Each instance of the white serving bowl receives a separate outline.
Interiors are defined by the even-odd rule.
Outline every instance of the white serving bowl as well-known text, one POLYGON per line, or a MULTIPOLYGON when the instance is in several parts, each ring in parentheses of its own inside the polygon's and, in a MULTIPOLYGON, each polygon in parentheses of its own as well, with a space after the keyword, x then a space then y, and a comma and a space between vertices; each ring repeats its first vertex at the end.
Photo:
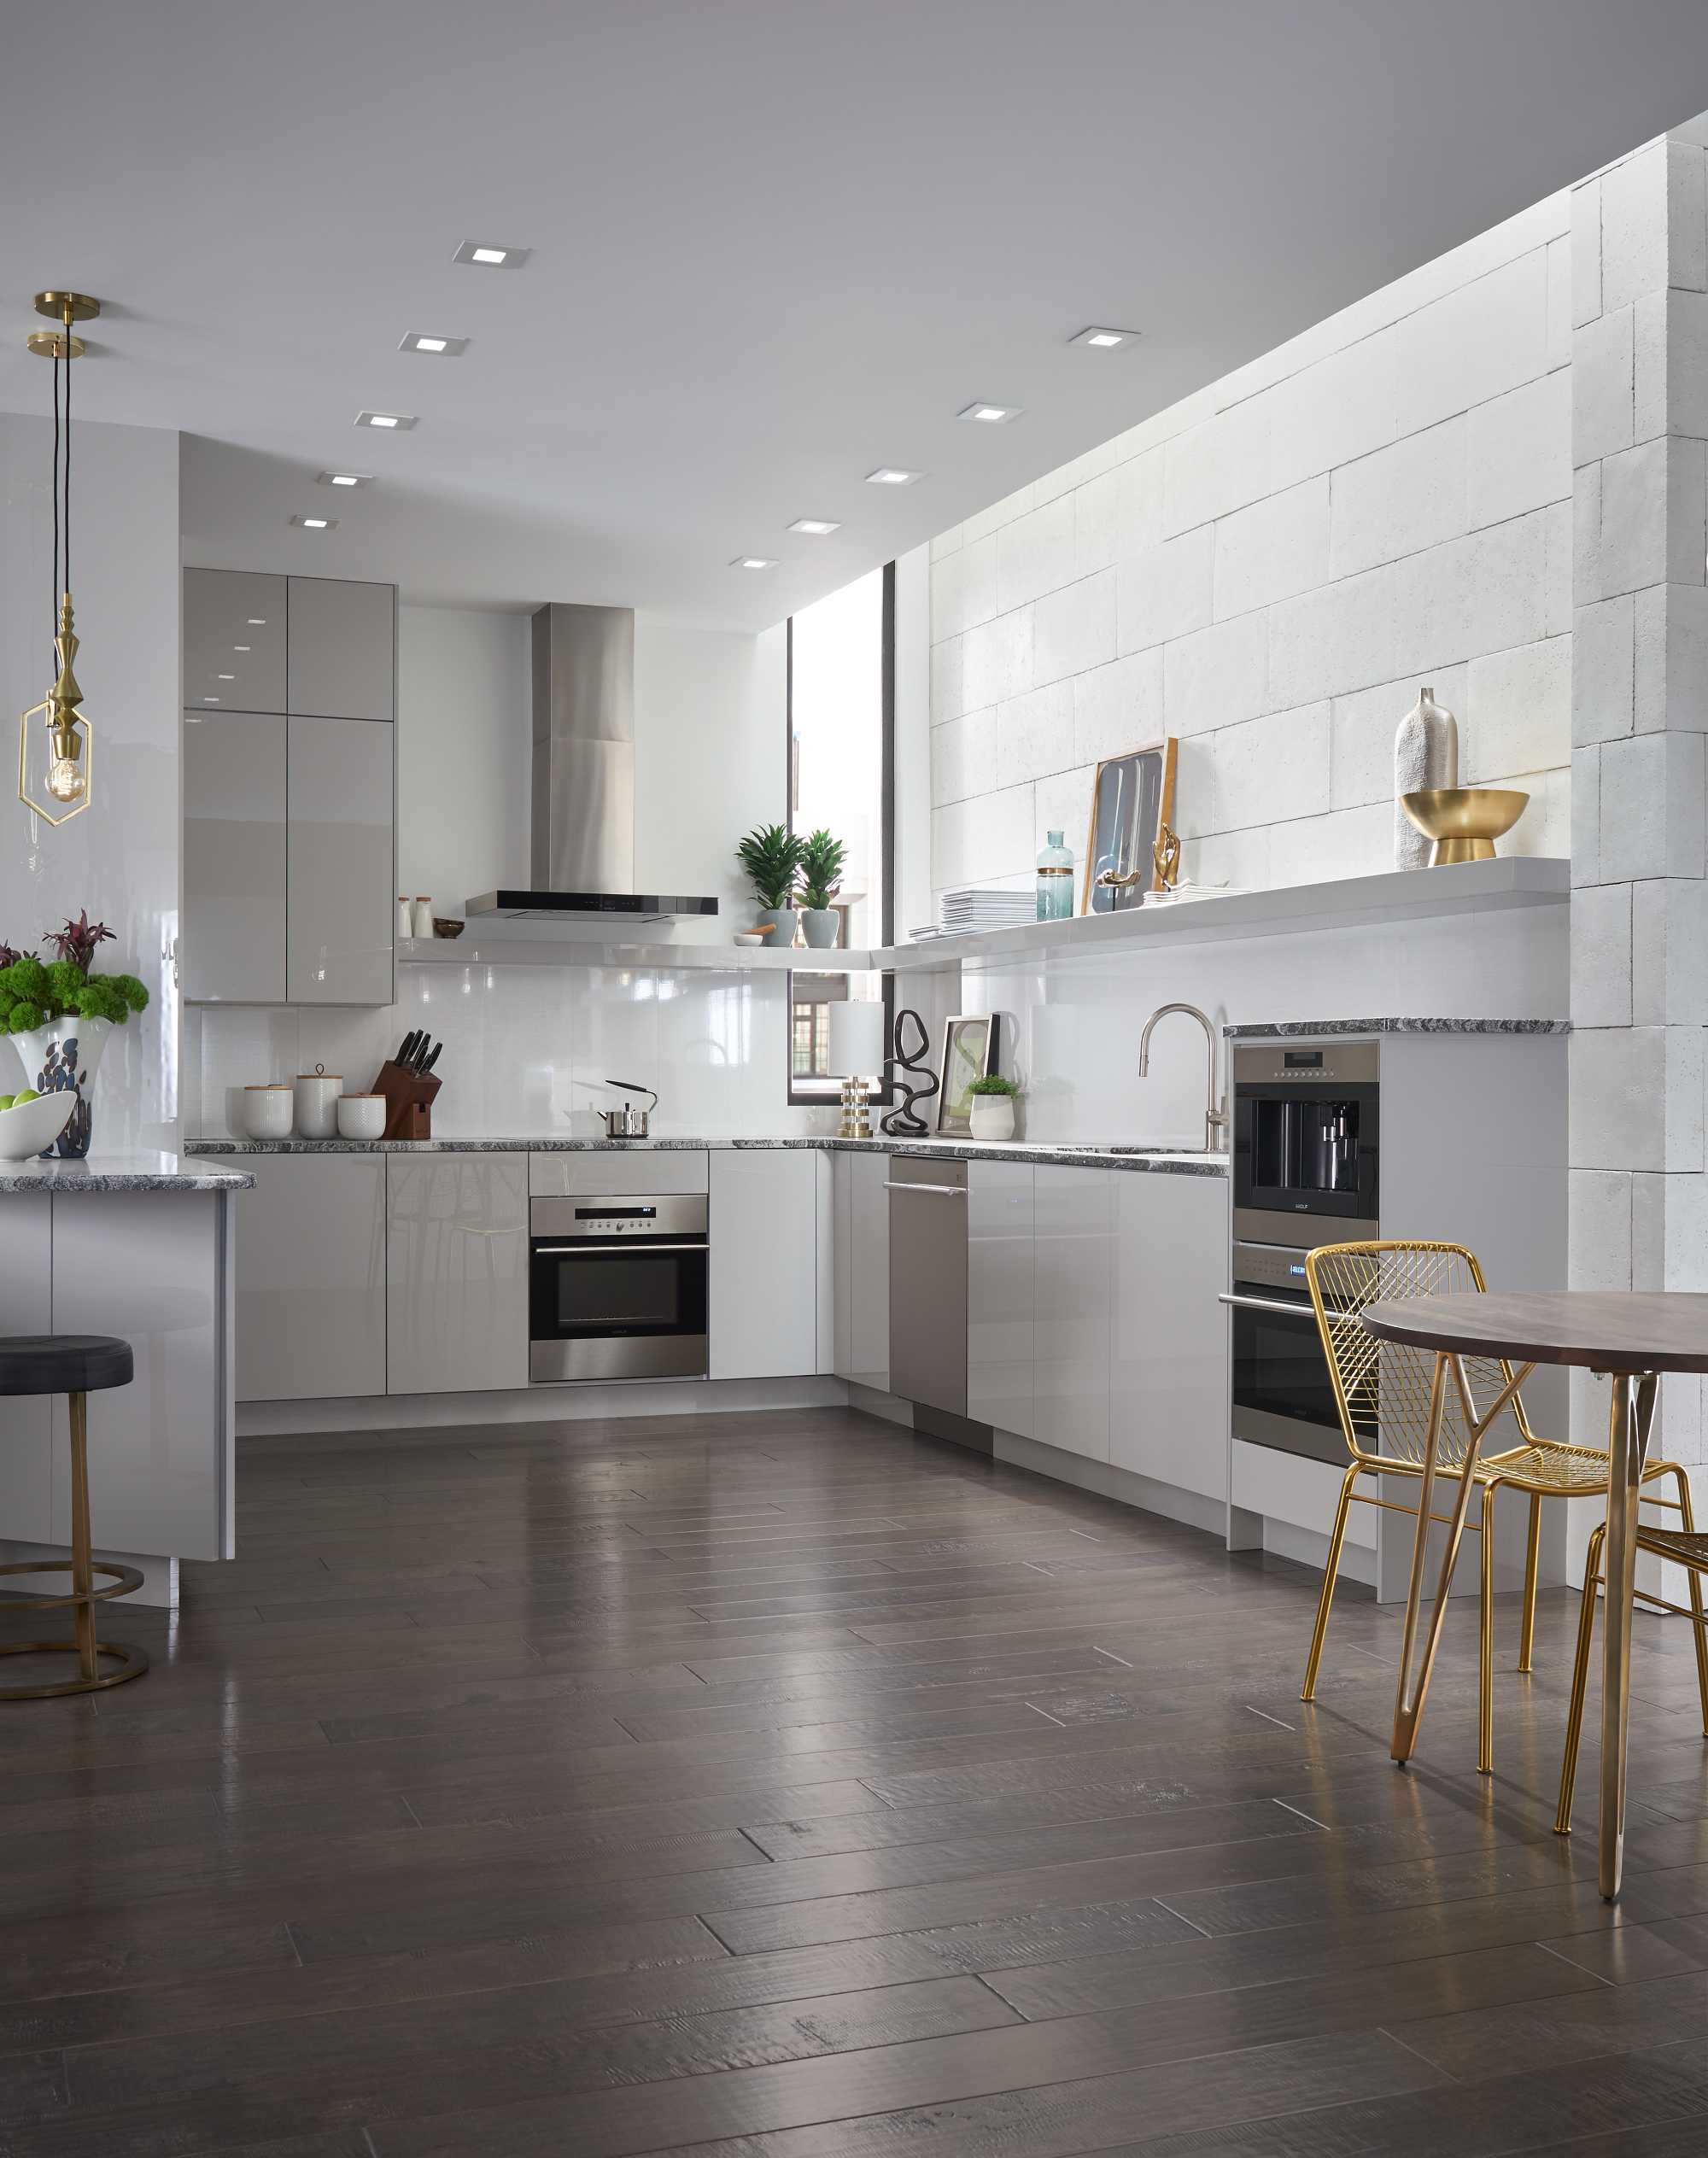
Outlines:
POLYGON ((387 1108, 386 1097, 379 1094, 342 1095, 336 1102, 336 1126, 339 1136, 347 1140, 374 1141, 384 1137, 387 1108))
POLYGON ((0 1161, 20 1161, 38 1155, 58 1138, 74 1111, 77 1098, 74 1091, 67 1089, 40 1095, 37 1099, 0 1111, 0 1161))

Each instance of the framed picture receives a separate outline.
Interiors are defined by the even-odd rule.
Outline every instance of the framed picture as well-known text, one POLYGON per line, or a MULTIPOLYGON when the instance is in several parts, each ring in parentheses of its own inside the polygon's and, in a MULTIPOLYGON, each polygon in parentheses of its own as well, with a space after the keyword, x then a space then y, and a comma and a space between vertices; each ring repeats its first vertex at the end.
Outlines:
POLYGON ((1177 740, 1172 737, 1100 762, 1095 774, 1081 914, 1108 913, 1138 908, 1148 891, 1163 888, 1154 851, 1161 828, 1173 822, 1177 740))
POLYGON ((970 1136, 971 1082, 997 1069, 998 1019, 996 1014, 952 1016, 945 1020, 941 1069, 941 1084, 936 1110, 934 1132, 940 1136, 970 1136))

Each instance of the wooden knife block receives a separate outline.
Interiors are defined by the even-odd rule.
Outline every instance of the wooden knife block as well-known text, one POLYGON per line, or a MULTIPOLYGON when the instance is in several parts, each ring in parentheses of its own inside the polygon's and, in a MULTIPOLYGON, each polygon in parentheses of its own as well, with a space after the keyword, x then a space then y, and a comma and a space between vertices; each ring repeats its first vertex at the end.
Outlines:
POLYGON ((424 1140, 431 1137, 430 1107, 440 1089, 442 1081, 433 1074, 420 1076, 389 1060, 381 1067, 371 1091, 384 1097, 387 1107, 384 1137, 397 1140, 424 1140))

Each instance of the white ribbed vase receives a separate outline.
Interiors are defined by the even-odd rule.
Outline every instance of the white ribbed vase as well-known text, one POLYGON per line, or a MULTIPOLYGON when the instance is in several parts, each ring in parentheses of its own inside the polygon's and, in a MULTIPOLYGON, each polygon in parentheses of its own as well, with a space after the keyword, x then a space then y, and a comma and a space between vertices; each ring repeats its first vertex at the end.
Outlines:
POLYGON ((1457 721, 1452 712, 1435 701, 1431 687, 1421 687, 1418 702, 1400 722, 1395 739, 1395 832, 1394 860, 1396 870, 1427 867, 1432 850, 1432 841, 1410 822, 1401 805, 1401 798, 1409 792, 1457 787, 1459 752, 1457 721))

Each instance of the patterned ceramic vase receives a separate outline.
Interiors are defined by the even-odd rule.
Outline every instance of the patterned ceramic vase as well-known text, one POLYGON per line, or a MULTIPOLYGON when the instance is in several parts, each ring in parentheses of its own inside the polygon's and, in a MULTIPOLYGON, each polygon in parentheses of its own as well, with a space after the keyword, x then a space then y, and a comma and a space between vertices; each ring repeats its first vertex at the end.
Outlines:
POLYGON ((78 1097, 77 1105, 56 1143, 44 1151, 44 1157, 84 1158, 91 1146, 92 1082, 114 1025, 108 1020, 68 1015, 34 1030, 9 1036, 25 1070, 24 1083, 42 1093, 72 1090, 78 1097))

